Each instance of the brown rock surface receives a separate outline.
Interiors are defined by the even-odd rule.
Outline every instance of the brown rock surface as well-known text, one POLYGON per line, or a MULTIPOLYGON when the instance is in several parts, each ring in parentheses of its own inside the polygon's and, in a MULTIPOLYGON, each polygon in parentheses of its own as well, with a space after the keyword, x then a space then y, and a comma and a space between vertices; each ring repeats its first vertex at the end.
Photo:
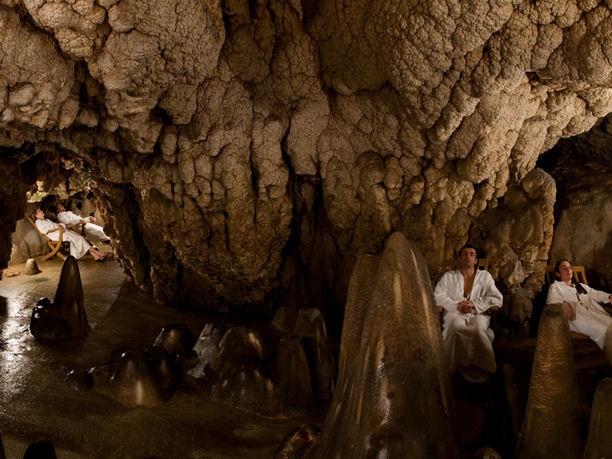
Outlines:
POLYGON ((321 436, 309 457, 417 457, 448 458, 459 457, 452 421, 453 400, 449 376, 443 362, 442 340, 427 272, 421 252, 400 233, 394 233, 389 238, 381 255, 377 258, 366 256, 359 259, 352 274, 341 346, 338 383, 321 436))
MULTIPOLYGON (((386 237, 397 229, 416 242, 434 273, 471 236, 486 244, 493 268, 510 290, 527 289, 523 299, 538 289, 552 236, 553 184, 545 172, 534 170, 538 157, 561 139, 585 133, 612 110, 611 20, 609 2, 455 1, 407 3, 394 1, 256 2, 172 0, 168 2, 115 0, 66 2, 5 0, 0 3, 0 163, 12 178, 0 185, 0 207, 8 209, 0 226, 0 266, 9 260, 7 241, 23 211, 22 190, 39 180, 70 193, 86 187, 95 190, 103 204, 124 268, 138 286, 150 290, 159 301, 223 310, 271 309, 271 301, 314 304, 327 315, 344 302, 349 274, 357 256, 380 249, 386 237)), ((600 233, 610 232, 609 220, 596 227, 600 233)))
POLYGON ((560 304, 546 306, 541 319, 523 425, 519 436, 515 458, 519 459, 552 457, 572 459, 580 456, 584 444, 581 435, 584 429, 584 419, 579 400, 578 382, 576 376, 572 347, 567 318, 560 304))

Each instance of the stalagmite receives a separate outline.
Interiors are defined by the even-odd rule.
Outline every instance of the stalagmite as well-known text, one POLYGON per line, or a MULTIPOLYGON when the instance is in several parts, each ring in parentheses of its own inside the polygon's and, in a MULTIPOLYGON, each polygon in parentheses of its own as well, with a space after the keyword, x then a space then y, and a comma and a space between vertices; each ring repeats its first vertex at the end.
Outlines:
POLYGON ((164 348, 172 359, 186 370, 194 366, 198 361, 198 357, 196 353, 193 349, 195 343, 195 339, 189 328, 186 324, 174 323, 166 326, 162 329, 154 341, 153 346, 158 346, 164 348))
POLYGON ((63 263, 57 290, 54 299, 54 304, 57 309, 58 315, 64 319, 69 324, 71 337, 85 337, 89 332, 90 327, 87 320, 86 312, 84 306, 84 300, 80 274, 77 260, 72 256, 68 256, 63 263))
POLYGON ((582 450, 583 442, 580 436, 583 425, 582 411, 580 406, 573 353, 567 318, 560 305, 549 305, 544 310, 541 319, 533 364, 526 410, 521 432, 517 446, 516 459, 535 459, 539 458, 574 459, 579 457, 582 450))
POLYGON ((136 351, 128 351, 122 355, 119 365, 112 378, 111 385, 111 393, 113 397, 122 404, 131 408, 138 406, 149 407, 159 406, 164 400, 164 394, 159 384, 156 379, 153 371, 148 362, 144 352, 136 351))
POLYGON ((341 346, 338 385, 320 438, 310 453, 310 457, 327 457, 458 458, 458 449, 451 422, 452 400, 449 378, 443 364, 440 327, 435 311, 428 272, 419 250, 400 233, 395 233, 389 237, 381 257, 364 256, 359 258, 354 268, 349 288, 341 346))
POLYGON ((90 327, 88 323, 85 309, 82 285, 77 260, 72 256, 67 256, 63 264, 53 304, 47 297, 39 300, 33 310, 30 323, 30 332, 40 343, 46 343, 74 338, 82 338, 88 335, 90 327))
POLYGON ((612 457, 612 378, 604 378, 598 383, 595 394, 590 417, 589 432, 584 458, 587 459, 595 459, 608 458, 612 457))
POLYGON ((314 400, 324 400, 332 398, 335 375, 335 360, 327 338, 327 333, 325 323, 322 314, 318 309, 312 308, 304 308, 298 311, 298 317, 295 326, 295 333, 301 337, 303 347, 308 359, 312 381, 313 391, 314 400))
POLYGON ((41 271, 38 266, 35 258, 31 258, 26 261, 25 268, 24 270, 26 275, 35 275, 41 273, 41 271))
POLYGON ((190 351, 191 351, 195 343, 195 340, 190 330, 186 324, 169 324, 162 329, 156 338, 153 344, 155 346, 160 346, 166 349, 169 354, 173 354, 184 355, 190 351))
POLYGON ((308 413, 314 407, 313 396, 313 392, 308 360, 305 353, 300 336, 293 334, 289 334, 282 337, 279 344, 275 363, 276 371, 277 393, 281 401, 281 406, 289 412, 302 413, 308 413))
POLYGON ((153 346, 145 350, 145 356, 152 373, 157 384, 161 391, 164 400, 168 400, 182 381, 183 376, 182 369, 174 356, 167 351, 164 347, 158 346, 153 346))

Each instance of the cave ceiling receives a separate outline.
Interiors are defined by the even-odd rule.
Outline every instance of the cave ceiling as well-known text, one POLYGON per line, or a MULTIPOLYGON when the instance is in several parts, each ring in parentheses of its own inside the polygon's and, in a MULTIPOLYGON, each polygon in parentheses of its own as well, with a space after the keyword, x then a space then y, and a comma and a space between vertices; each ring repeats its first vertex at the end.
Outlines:
POLYGON ((379 250, 387 236, 398 229, 419 245, 434 275, 462 244, 470 240, 486 248, 494 274, 505 289, 536 289, 553 240, 557 183, 549 171, 537 167, 538 158, 564 139, 580 138, 580 148, 565 147, 578 163, 587 154, 608 174, 612 155, 606 149, 606 117, 612 110, 612 1, 563 1, 337 1, 55 0, 0 0, 0 160, 3 177, 0 186, 0 261, 4 266, 10 257, 10 235, 25 210, 25 193, 37 179, 61 184, 67 194, 85 185, 101 197, 124 269, 137 284, 165 303, 191 304, 217 310, 270 308, 277 301, 324 308, 327 300, 341 305, 356 255, 379 250))

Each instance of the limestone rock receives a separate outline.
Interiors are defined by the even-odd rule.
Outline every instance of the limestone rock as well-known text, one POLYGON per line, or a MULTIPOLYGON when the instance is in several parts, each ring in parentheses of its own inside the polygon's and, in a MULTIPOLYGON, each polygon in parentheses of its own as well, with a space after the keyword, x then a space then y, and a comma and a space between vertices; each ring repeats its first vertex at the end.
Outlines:
POLYGON ((76 338, 83 338, 87 336, 90 329, 84 304, 84 299, 78 263, 74 257, 69 255, 64 260, 56 293, 53 302, 46 298, 39 300, 37 304, 33 309, 30 324, 30 331, 35 338, 42 343, 66 340, 76 338))
POLYGON ((148 362, 144 352, 136 351, 128 351, 122 355, 117 368, 111 379, 111 393, 113 397, 122 404, 130 408, 139 406, 148 407, 154 407, 160 405, 164 400, 163 389, 156 379, 155 374, 148 362))
POLYGON ((612 440, 609 434, 612 424, 612 379, 608 378, 604 378, 598 384, 595 393, 589 426, 589 434, 584 455, 585 459, 591 459, 612 456, 612 440))
MULTIPOLYGON (((0 227, 0 240, 7 241, 22 213, 24 189, 38 182, 69 185, 71 194, 84 183, 98 195, 116 235, 118 256, 132 281, 161 302, 218 311, 259 309, 268 313, 289 302, 340 314, 351 270, 358 256, 379 251, 390 233, 400 230, 417 243, 435 277, 446 259, 471 237, 488 247, 493 271, 510 290, 523 288, 534 294, 541 286, 540 266, 546 262, 552 238, 554 185, 536 167, 538 157, 562 139, 588 132, 612 111, 611 62, 606 57, 610 20, 609 5, 592 2, 466 1, 446 0, 413 5, 377 0, 294 2, 100 1, 57 2, 30 0, 22 2, 4 1, 0 13, 2 67, 0 71, 0 164, 12 177, 6 191, 0 190, 0 204, 10 210, 0 227), (296 260, 288 284, 280 281, 286 267, 296 260), (290 300, 264 305, 271 297, 290 300), (302 293, 287 291, 301 282, 302 293)), ((606 202, 603 191, 588 209, 566 213, 570 223, 606 202)), ((609 245, 603 238, 587 261, 592 264, 609 245)), ((605 219, 593 229, 607 235, 611 225, 605 219)), ((0 266, 7 263, 11 252, 0 248, 0 266)), ((603 179, 594 189, 610 189, 603 179)), ((569 236, 561 235, 558 243, 565 247, 569 236)), ((599 159, 610 160, 603 148, 599 159)), ((598 273, 611 272, 598 265, 598 273)))
POLYGON ((584 425, 583 415, 579 400, 578 389, 571 340, 567 318, 560 305, 548 305, 541 316, 525 415, 517 446, 516 458, 555 457, 569 459, 579 457, 583 447, 581 436, 584 425))
POLYGON ((338 384, 320 439, 313 448, 309 457, 374 457, 382 455, 390 457, 458 457, 457 445, 452 429, 452 415, 453 403, 449 377, 443 362, 441 333, 434 307, 431 288, 424 261, 419 251, 399 233, 394 233, 388 240, 380 258, 360 258, 353 273, 346 310, 347 318, 342 338, 338 384), (431 389, 423 393, 423 386, 431 389))

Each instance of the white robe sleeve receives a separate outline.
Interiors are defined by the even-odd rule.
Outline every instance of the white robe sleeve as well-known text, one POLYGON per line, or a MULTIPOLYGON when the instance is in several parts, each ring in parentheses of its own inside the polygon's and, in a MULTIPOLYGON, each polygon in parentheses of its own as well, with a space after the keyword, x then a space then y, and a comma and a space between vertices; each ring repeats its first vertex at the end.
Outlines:
POLYGON ((608 303, 610 300, 610 294, 605 292, 594 289, 585 284, 581 284, 585 289, 587 291, 587 295, 592 299, 598 302, 608 303))
POLYGON ((75 225, 80 223, 81 219, 81 218, 72 212, 65 211, 57 214, 57 218, 59 222, 64 224, 67 225, 75 225))
POLYGON ((40 232, 46 235, 52 240, 59 241, 59 232, 57 231, 49 232, 57 227, 61 226, 47 219, 36 219, 35 223, 38 228, 40 232))
POLYGON ((568 301, 557 281, 554 281, 550 286, 547 294, 546 303, 547 305, 552 304, 559 304, 565 301, 568 301))
POLYGON ((490 273, 486 271, 478 270, 476 275, 470 298, 477 312, 482 313, 488 310, 493 306, 502 307, 503 301, 503 297, 501 293, 497 288, 494 280, 490 273))
POLYGON ((568 302, 575 310, 578 300, 574 288, 568 288, 562 281, 556 281, 550 285, 547 296, 546 303, 547 305, 552 304, 559 304, 564 302, 568 302))
POLYGON ((434 294, 436 305, 443 307, 446 311, 453 312, 457 312, 457 304, 464 299, 461 292, 462 288, 457 281, 455 273, 451 271, 444 274, 435 287, 434 294))

